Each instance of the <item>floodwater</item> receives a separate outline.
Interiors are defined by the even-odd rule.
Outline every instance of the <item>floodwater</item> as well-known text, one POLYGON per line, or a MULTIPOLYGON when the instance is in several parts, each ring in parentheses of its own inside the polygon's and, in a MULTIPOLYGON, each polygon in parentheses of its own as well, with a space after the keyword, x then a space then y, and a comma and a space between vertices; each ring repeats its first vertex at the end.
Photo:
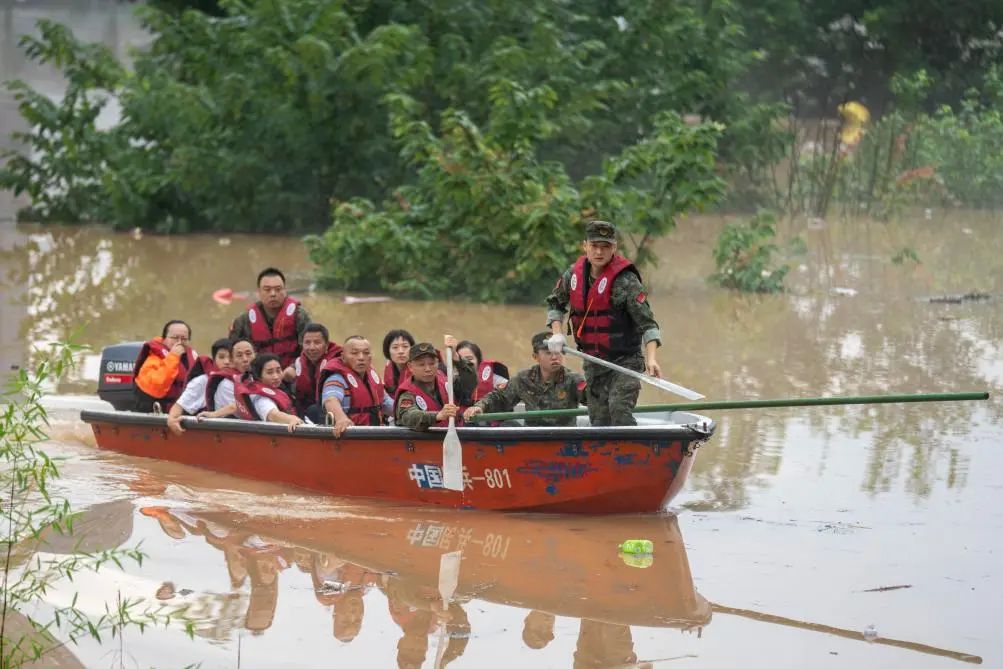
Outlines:
MULTIPOLYGON (((78 606, 97 615, 119 592, 153 606, 188 607, 194 638, 177 623, 98 644, 87 641, 64 651, 60 666, 347 667, 904 667, 1003 666, 1003 476, 1003 345, 1003 223, 997 215, 933 210, 890 224, 859 220, 822 224, 787 223, 783 236, 801 235, 809 252, 793 258, 788 294, 744 296, 710 286, 711 250, 722 220, 691 219, 658 245, 659 265, 644 271, 665 340, 659 356, 666 377, 718 399, 986 390, 995 396, 986 402, 717 411, 718 432, 699 452, 687 486, 664 515, 613 519, 513 516, 369 505, 98 450, 77 411, 100 404, 93 395, 101 345, 157 335, 163 321, 180 316, 192 323, 197 347, 204 349, 246 305, 213 302, 215 289, 252 290, 257 269, 274 264, 287 271, 290 288, 308 288, 312 271, 299 239, 259 237, 138 237, 96 228, 14 226, 10 197, 0 203, 0 373, 31 362, 31 347, 72 336, 92 348, 73 375, 53 389, 50 453, 65 457, 57 488, 85 513, 78 530, 88 550, 140 545, 148 558, 139 566, 106 569, 52 589, 34 613, 42 617, 78 593, 78 606), (652 560, 621 560, 616 545, 628 538, 651 538, 656 548, 652 560), (985 302, 931 303, 924 297, 974 291, 995 296, 985 302), (922 262, 894 265, 890 257, 908 245, 922 262), (453 574, 457 585, 443 602, 439 580, 453 574)), ((359 332, 378 342, 389 328, 406 327, 421 339, 438 340, 444 332, 476 340, 488 355, 516 367, 529 363, 529 337, 543 326, 544 307, 428 302, 352 303, 344 293, 301 294, 308 311, 339 339, 359 332)), ((117 39, 140 38, 113 5, 96 2, 69 18, 106 40, 103 24, 115 16, 117 39)), ((24 23, 28 10, 0 4, 5 26, 24 23)), ((646 388, 641 402, 675 401, 646 388)), ((53 541, 47 549, 57 555, 72 546, 53 541)))

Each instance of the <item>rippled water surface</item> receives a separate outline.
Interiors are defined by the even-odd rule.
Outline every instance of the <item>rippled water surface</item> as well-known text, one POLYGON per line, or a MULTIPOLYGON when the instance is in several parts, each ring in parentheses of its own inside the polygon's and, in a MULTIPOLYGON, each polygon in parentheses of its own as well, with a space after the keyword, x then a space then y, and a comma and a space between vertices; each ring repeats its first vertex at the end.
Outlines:
MULTIPOLYGON (((151 337, 171 317, 190 321, 198 348, 206 349, 246 304, 220 305, 210 298, 215 289, 252 290, 257 269, 270 264, 286 269, 292 289, 309 287, 312 268, 298 239, 239 236, 139 237, 97 228, 14 226, 12 198, 0 199, 0 373, 31 362, 31 347, 72 335, 92 348, 74 375, 54 390, 50 452, 67 457, 58 486, 84 513, 82 536, 89 550, 141 543, 149 558, 139 567, 105 570, 51 590, 38 614, 79 594, 80 606, 98 613, 115 592, 188 609, 196 624, 193 640, 178 626, 127 633, 123 641, 75 646, 60 659, 64 666, 314 667, 318 666, 593 667, 944 667, 972 663, 1003 667, 1003 560, 1003 431, 1000 401, 708 412, 718 421, 718 433, 701 449, 687 487, 666 515, 615 519, 510 516, 363 505, 220 475, 184 466, 99 451, 77 412, 98 405, 93 395, 101 346, 151 337), (656 545, 651 561, 623 561, 615 547, 627 538, 650 538, 656 545), (438 588, 442 573, 455 573, 458 587, 445 603, 438 588), (460 550, 458 566, 441 557, 460 550)), ((936 211, 888 224, 857 219, 812 227, 791 223, 783 234, 804 238, 809 252, 793 259, 788 294, 749 297, 709 287, 710 251, 722 220, 690 219, 658 246, 659 265, 644 272, 665 338, 660 357, 666 377, 718 399, 986 390, 996 396, 1003 386, 1003 220, 988 214, 936 211), (993 296, 979 302, 931 303, 927 297, 974 291, 993 296), (890 258, 903 247, 914 248, 922 263, 893 264, 890 258)), ((341 293, 304 293, 306 309, 338 338, 361 332, 377 342, 393 326, 435 341, 446 331, 478 342, 487 355, 517 367, 529 363, 529 337, 544 325, 542 305, 501 306, 443 302, 352 303, 341 293)), ((51 8, 92 38, 124 47, 144 39, 120 5, 96 2, 83 9, 51 8)), ((42 10, 1 3, 3 77, 22 76, 58 92, 59 80, 18 60, 10 40, 42 10)), ((4 134, 14 126, 9 100, 0 99, 4 134)), ((672 401, 646 388, 641 402, 672 401)), ((70 549, 54 541, 52 554, 70 549)))

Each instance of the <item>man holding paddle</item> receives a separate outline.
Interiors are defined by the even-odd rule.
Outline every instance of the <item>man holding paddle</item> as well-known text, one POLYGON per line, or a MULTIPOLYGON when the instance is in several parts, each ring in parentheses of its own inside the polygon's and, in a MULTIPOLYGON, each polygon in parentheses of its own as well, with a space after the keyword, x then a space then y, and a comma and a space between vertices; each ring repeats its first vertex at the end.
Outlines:
MULTIPOLYGON (((582 353, 638 374, 643 372, 652 377, 661 378, 661 372, 655 353, 660 343, 660 331, 651 309, 638 271, 630 261, 617 253, 616 230, 611 223, 596 220, 588 223, 583 248, 585 253, 561 276, 547 301, 548 309, 547 321, 552 333, 547 345, 554 352, 571 351, 565 348, 567 341, 562 331, 564 315, 570 306, 570 331, 582 353)), ((587 360, 584 365, 590 423, 595 426, 636 425, 633 413, 640 391, 639 379, 587 360)))

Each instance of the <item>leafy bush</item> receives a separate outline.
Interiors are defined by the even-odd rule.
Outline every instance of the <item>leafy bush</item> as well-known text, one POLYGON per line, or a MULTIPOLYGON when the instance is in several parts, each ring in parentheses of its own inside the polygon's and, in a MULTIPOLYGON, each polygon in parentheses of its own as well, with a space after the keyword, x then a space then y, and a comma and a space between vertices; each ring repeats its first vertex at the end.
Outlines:
POLYGON ((771 213, 759 212, 746 223, 728 223, 720 234, 713 253, 717 270, 711 277, 712 281, 724 287, 741 291, 770 293, 782 291, 784 279, 790 269, 786 264, 774 268, 773 258, 778 249, 774 241, 776 233, 776 219, 771 213))
POLYGON ((415 184, 400 186, 380 209, 368 200, 354 199, 336 207, 331 228, 325 234, 306 238, 312 260, 318 265, 322 284, 342 288, 383 290, 423 297, 465 297, 482 301, 525 301, 536 299, 550 287, 558 270, 568 264, 584 235, 583 220, 596 215, 624 223, 623 231, 641 236, 635 248, 643 258, 647 240, 672 228, 676 216, 712 202, 723 192, 723 183, 715 176, 713 156, 717 126, 686 126, 677 115, 665 114, 654 123, 658 132, 605 163, 603 173, 588 179, 580 192, 559 162, 539 160, 531 143, 515 140, 531 131, 510 132, 513 124, 537 123, 548 105, 546 93, 540 89, 495 96, 486 128, 477 127, 466 114, 453 110, 445 112, 438 134, 415 116, 416 101, 403 95, 388 98, 394 130, 402 155, 418 174, 415 184))
POLYGON ((653 118, 662 109, 679 109, 713 118, 739 117, 746 107, 732 102, 732 83, 750 57, 738 47, 740 32, 726 3, 637 3, 486 3, 382 0, 357 4, 309 0, 178 2, 171 0, 140 7, 141 19, 154 38, 149 50, 136 54, 131 72, 120 67, 105 47, 79 44, 66 29, 43 20, 39 36, 21 39, 31 58, 63 68, 71 81, 70 96, 55 104, 18 81, 11 84, 32 130, 19 136, 29 148, 0 169, 0 185, 31 195, 35 218, 68 222, 107 221, 120 228, 139 227, 164 232, 207 231, 316 231, 329 221, 333 204, 362 197, 376 202, 392 196, 400 185, 417 182, 416 164, 399 155, 385 96, 408 96, 418 103, 413 116, 434 128, 443 124, 446 112, 459 111, 501 145, 533 149, 543 162, 559 161, 575 181, 599 169, 604 160, 654 131, 653 118), (111 96, 121 103, 121 123, 103 131, 95 127, 96 114, 111 96), (504 117, 497 102, 512 97, 517 115, 504 117))

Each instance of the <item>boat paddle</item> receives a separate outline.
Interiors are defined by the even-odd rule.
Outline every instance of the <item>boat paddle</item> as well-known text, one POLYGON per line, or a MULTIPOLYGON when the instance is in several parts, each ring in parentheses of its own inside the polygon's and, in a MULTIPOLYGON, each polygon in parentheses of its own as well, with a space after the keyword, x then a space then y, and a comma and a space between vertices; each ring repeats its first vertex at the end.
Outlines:
POLYGON ((435 668, 440 669, 447 643, 445 636, 445 616, 458 584, 458 579, 462 550, 442 554, 440 558, 440 564, 438 588, 442 603, 442 616, 439 623, 439 636, 436 655, 435 668))
POLYGON ((691 400, 699 400, 706 396, 674 383, 623 367, 602 359, 571 348, 565 345, 562 352, 607 368, 661 389, 691 400))
MULTIPOLYGON (((456 429, 454 417, 450 417, 447 432, 443 442, 443 484, 446 489, 458 491, 463 491, 462 458, 462 447, 456 429)), ((448 402, 453 405, 454 399, 453 366, 453 350, 450 346, 447 350, 447 382, 448 402)))

